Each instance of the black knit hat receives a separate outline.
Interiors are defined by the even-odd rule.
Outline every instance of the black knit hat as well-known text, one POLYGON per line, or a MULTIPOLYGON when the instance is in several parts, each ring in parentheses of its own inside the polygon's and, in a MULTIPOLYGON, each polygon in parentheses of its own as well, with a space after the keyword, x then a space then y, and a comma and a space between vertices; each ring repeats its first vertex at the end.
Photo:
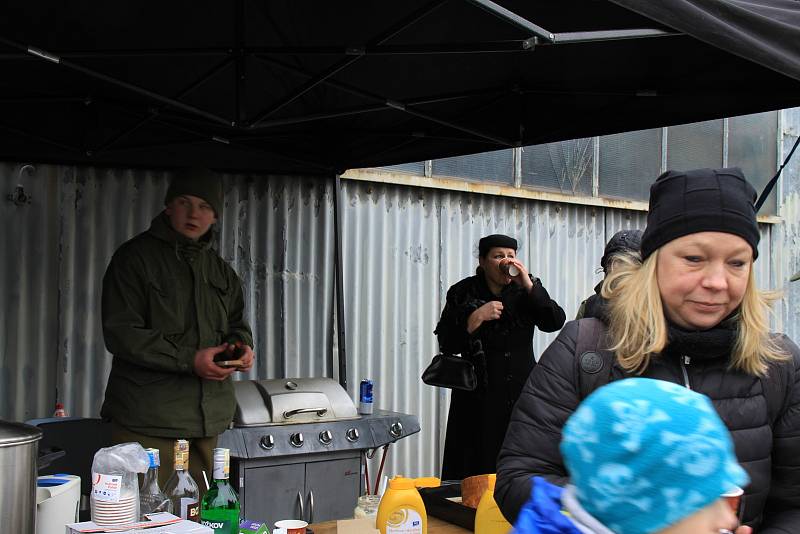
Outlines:
POLYGON ((638 229, 627 229, 616 232, 607 243, 604 249, 604 253, 600 262, 603 271, 607 271, 608 263, 612 256, 621 252, 634 252, 638 253, 640 250, 643 232, 638 229))
POLYGON ((677 238, 697 232, 712 231, 730 233, 741 237, 752 247, 754 260, 758 254, 759 233, 754 205, 757 191, 747 182, 740 168, 721 169, 701 169, 686 171, 668 171, 661 175, 651 187, 648 218, 641 245, 642 261, 650 256, 656 249, 677 238))
POLYGON ((479 241, 479 256, 484 258, 491 248, 498 247, 510 248, 516 251, 518 249, 518 245, 516 239, 502 234, 494 234, 481 238, 479 241))
POLYGON ((222 183, 222 176, 208 169, 202 168, 183 168, 174 172, 174 177, 167 191, 164 202, 166 206, 176 197, 182 195, 189 195, 201 198, 210 204, 214 210, 217 218, 221 217, 224 197, 222 183))

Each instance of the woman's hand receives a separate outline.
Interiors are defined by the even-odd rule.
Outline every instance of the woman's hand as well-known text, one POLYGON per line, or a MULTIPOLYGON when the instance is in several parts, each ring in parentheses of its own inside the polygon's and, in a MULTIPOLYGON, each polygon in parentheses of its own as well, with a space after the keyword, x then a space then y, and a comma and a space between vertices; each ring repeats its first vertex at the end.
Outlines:
POLYGON ((503 306, 502 302, 496 301, 490 301, 478 308, 468 316, 467 329, 468 333, 472 333, 479 328, 484 321, 496 320, 501 317, 503 306))
POLYGON ((509 265, 513 265, 517 268, 519 272, 517 276, 511 278, 512 282, 515 283, 528 291, 532 288, 533 285, 526 267, 516 258, 507 258, 504 263, 509 265))

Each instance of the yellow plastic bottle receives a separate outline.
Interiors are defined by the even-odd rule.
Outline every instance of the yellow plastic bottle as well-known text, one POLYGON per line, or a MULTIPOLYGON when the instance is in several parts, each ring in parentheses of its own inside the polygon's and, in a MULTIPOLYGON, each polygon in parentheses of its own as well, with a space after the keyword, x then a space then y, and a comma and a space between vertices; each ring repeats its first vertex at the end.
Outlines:
POLYGON ((490 474, 488 477, 488 486, 481 498, 476 513, 474 530, 475 534, 506 534, 512 529, 512 525, 508 523, 499 508, 493 496, 496 480, 496 474, 490 474))
POLYGON ((401 477, 395 477, 390 480, 379 505, 376 520, 376 526, 382 534, 427 534, 427 517, 425 507, 421 497, 415 486, 415 479, 401 477))

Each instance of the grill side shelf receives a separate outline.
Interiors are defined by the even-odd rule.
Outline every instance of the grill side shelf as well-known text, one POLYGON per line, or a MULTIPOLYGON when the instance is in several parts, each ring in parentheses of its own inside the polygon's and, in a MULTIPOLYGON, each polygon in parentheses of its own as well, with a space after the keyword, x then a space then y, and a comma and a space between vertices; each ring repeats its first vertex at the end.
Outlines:
POLYGON ((375 447, 377 447, 392 443, 411 435, 418 433, 420 430, 420 425, 418 417, 414 415, 382 410, 376 410, 374 414, 364 417, 369 424, 373 442, 375 447))

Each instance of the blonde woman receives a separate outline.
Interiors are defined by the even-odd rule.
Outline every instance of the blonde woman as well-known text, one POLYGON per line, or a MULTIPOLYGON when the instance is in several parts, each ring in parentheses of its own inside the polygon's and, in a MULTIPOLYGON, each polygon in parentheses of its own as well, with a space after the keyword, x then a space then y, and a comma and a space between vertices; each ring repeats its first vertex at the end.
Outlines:
MULTIPOLYGON (((632 255, 623 259, 604 283, 602 294, 609 302, 609 325, 587 319, 568 323, 534 368, 516 406, 498 460, 498 478, 495 496, 507 518, 513 520, 531 492, 531 477, 540 476, 563 486, 568 478, 558 447, 564 423, 590 389, 633 375, 673 382, 708 396, 732 435, 738 460, 750 477, 743 501, 743 525, 735 532, 745 534, 753 528, 760 534, 795 532, 800 526, 800 410, 800 349, 786 337, 769 333, 768 313, 771 296, 758 290, 752 266, 758 255, 759 234, 753 205, 757 195, 738 168, 713 170, 667 171, 651 187, 648 223, 642 239, 640 259, 632 255)), ((607 480, 609 490, 624 491, 625 480, 607 480)))

